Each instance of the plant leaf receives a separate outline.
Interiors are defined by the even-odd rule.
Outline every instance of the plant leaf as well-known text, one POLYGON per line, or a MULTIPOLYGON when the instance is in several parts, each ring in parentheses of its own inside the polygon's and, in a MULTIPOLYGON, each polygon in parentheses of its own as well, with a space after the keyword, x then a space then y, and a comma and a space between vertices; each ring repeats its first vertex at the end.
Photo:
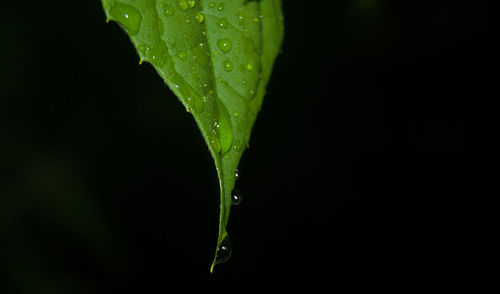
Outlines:
MULTIPOLYGON (((221 201, 218 248, 227 236, 226 228, 231 206, 231 195, 235 182, 235 172, 242 154, 248 144, 252 127, 261 106, 274 61, 280 49, 283 35, 283 23, 280 0, 263 0, 257 1, 237 0, 101 0, 108 19, 120 23, 130 37, 140 57, 140 62, 146 61, 152 64, 156 70, 194 118, 212 154, 218 175, 221 193, 221 201)), ((218 260, 217 251, 211 269, 218 260)))

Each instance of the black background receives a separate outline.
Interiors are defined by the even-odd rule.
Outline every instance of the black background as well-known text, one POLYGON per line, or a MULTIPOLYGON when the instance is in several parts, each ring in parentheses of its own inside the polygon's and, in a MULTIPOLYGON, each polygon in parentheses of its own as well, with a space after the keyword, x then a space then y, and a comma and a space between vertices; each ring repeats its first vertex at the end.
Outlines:
POLYGON ((223 292, 253 289, 289 291, 305 285, 307 293, 377 291, 424 294, 430 289, 452 294, 462 290, 481 294, 498 276, 499 249, 497 192, 491 189, 498 180, 495 101, 499 96, 498 69, 500 64, 495 25, 498 20, 492 5, 481 1, 388 1, 377 0, 289 1, 284 2, 286 29, 283 51, 276 63, 263 107, 254 128, 251 143, 241 162, 242 179, 237 183, 245 198, 241 206, 232 209, 229 230, 234 254, 228 263, 217 266, 214 274, 208 274, 217 236, 219 200, 216 174, 210 155, 193 120, 148 63, 142 66, 128 38, 115 23, 107 24, 99 1, 12 1, 0 7, 0 293, 148 293, 177 292, 176 287, 214 289, 223 292))

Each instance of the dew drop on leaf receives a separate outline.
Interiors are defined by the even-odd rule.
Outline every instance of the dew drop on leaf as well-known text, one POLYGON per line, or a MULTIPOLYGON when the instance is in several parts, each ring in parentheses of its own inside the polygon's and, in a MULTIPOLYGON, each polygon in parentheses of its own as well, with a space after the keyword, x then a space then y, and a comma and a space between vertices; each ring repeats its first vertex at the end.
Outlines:
POLYGON ((166 2, 168 1, 166 0, 160 0, 160 4, 158 5, 163 8, 163 12, 165 16, 172 16, 174 14, 174 10, 172 6, 166 2))
POLYGON ((184 11, 188 9, 188 4, 187 0, 178 0, 177 3, 181 10, 184 11))
POLYGON ((231 204, 235 206, 239 205, 242 201, 242 196, 241 192, 238 189, 234 188, 231 194, 231 204))
POLYGON ((223 263, 228 261, 231 256, 232 251, 231 247, 231 243, 229 238, 230 237, 226 236, 217 249, 217 256, 214 264, 218 264, 223 263))
POLYGON ((217 43, 220 50, 225 53, 229 52, 232 48, 232 44, 231 40, 227 39, 223 38, 225 39, 219 39, 217 43))
POLYGON ((182 51, 178 53, 177 56, 179 58, 183 60, 185 60, 187 57, 187 53, 184 51, 182 51))
POLYGON ((232 145, 233 141, 233 130, 232 125, 228 111, 225 105, 217 98, 217 102, 219 117, 217 124, 217 128, 219 136, 222 154, 223 154, 229 151, 232 145))
POLYGON ((217 27, 222 28, 227 28, 228 24, 228 22, 226 18, 220 18, 217 22, 217 27))
POLYGON ((190 8, 193 8, 195 5, 195 1, 193 0, 189 0, 188 3, 190 8))
POLYGON ((208 135, 208 142, 212 147, 214 151, 214 152, 219 153, 221 152, 221 145, 218 136, 217 136, 214 134, 210 135, 208 135))
POLYGON ((233 63, 229 60, 225 60, 224 63, 224 68, 226 71, 227 72, 231 72, 233 69, 233 63))
POLYGON ((198 22, 201 23, 204 21, 204 15, 202 13, 198 12, 196 12, 195 17, 198 22))
POLYGON ((111 8, 110 12, 111 16, 124 27, 127 32, 131 35, 136 35, 139 31, 140 25, 142 20, 142 16, 138 10, 132 6, 118 2, 111 8))
POLYGON ((219 11, 223 11, 224 9, 224 3, 220 3, 217 8, 219 11))
POLYGON ((210 2, 209 5, 209 7, 214 7, 216 5, 215 2, 210 2))
POLYGON ((237 15, 238 21, 240 25, 243 24, 244 18, 243 14, 239 13, 237 15))

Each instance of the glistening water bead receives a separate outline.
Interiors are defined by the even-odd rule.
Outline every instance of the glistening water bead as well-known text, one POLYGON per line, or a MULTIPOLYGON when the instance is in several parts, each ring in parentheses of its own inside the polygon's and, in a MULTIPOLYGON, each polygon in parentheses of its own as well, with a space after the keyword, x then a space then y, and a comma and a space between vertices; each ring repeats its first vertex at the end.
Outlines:
POLYGON ((142 19, 141 13, 137 9, 132 6, 124 4, 118 2, 111 8, 110 13, 113 19, 117 21, 130 35, 135 35, 139 32, 140 26, 142 19))
POLYGON ((235 180, 239 180, 241 176, 241 174, 239 170, 237 169, 236 168, 235 175, 235 180))
POLYGON ((232 47, 232 43, 230 39, 229 39, 223 38, 225 39, 219 39, 217 43, 217 44, 219 48, 222 52, 226 53, 230 51, 232 47))
POLYGON ((231 247, 231 243, 229 238, 230 237, 226 236, 217 249, 217 256, 215 262, 215 264, 223 263, 227 261, 228 261, 231 256, 232 251, 231 247))
POLYGON ((241 192, 238 189, 234 188, 231 194, 231 204, 235 206, 239 205, 240 204, 242 200, 242 196, 241 192))

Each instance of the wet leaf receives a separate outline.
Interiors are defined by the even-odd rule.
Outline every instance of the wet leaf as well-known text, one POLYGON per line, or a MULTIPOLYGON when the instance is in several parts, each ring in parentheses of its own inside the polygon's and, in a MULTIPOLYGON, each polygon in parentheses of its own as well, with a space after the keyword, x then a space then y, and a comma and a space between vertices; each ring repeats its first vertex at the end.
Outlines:
MULTIPOLYGON (((228 241, 226 228, 231 207, 231 195, 235 182, 235 173, 240 159, 249 141, 252 127, 260 108, 271 73, 274 61, 280 49, 283 36, 283 23, 280 0, 262 0, 258 1, 238 0, 102 0, 103 7, 109 20, 117 21, 128 34, 138 53, 141 62, 150 62, 169 87, 193 116, 212 154, 218 174, 221 192, 221 201, 219 234, 217 248, 225 247, 228 241)), ((219 260, 217 250, 211 269, 219 260)), ((228 248, 224 248, 226 256, 228 248)))

